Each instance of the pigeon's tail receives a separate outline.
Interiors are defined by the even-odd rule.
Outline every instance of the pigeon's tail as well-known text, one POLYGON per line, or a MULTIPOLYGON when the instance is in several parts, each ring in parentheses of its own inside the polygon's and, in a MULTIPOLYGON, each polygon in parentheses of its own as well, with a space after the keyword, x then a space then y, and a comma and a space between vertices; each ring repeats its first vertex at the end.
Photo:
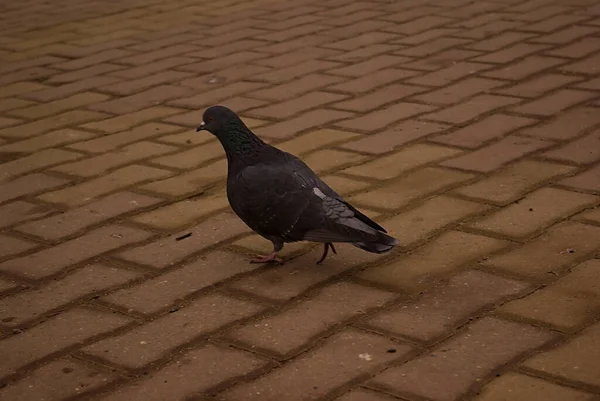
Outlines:
POLYGON ((398 240, 382 232, 377 232, 378 240, 371 242, 353 242, 352 245, 369 252, 379 254, 387 252, 391 250, 395 246, 399 244, 398 240))

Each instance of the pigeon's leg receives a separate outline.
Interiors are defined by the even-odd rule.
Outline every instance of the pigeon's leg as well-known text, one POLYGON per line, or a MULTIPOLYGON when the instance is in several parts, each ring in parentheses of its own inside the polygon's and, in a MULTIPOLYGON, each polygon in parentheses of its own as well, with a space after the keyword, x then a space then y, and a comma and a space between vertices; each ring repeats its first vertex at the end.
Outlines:
POLYGON ((271 254, 267 255, 256 255, 255 259, 252 260, 251 263, 264 263, 273 262, 281 264, 283 261, 282 259, 277 257, 278 252, 283 248, 283 242, 279 240, 272 240, 274 248, 274 250, 271 254))
POLYGON ((328 253, 330 247, 334 254, 337 254, 337 252, 333 244, 334 243, 324 243, 324 249, 323 253, 321 257, 317 262, 317 265, 322 263, 326 257, 328 253))

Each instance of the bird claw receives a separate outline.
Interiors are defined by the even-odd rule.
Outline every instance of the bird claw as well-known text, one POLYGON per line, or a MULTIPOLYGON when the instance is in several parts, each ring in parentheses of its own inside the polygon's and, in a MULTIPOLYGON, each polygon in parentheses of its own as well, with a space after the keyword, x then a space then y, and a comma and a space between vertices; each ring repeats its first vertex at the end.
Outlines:
POLYGON ((268 255, 256 255, 255 258, 249 263, 267 263, 274 262, 272 263, 282 264, 283 260, 282 259, 277 257, 277 253, 273 252, 272 254, 268 255))
POLYGON ((322 263, 325 259, 328 254, 328 252, 330 247, 334 254, 337 254, 337 252, 333 244, 334 243, 325 243, 324 245, 324 249, 323 253, 321 257, 317 262, 316 264, 318 265, 322 263))

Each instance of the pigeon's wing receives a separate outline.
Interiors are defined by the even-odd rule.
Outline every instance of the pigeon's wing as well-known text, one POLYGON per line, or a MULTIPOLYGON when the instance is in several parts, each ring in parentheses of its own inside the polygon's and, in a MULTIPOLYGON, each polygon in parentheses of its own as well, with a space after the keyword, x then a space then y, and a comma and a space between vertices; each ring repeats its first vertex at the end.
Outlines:
POLYGON ((377 241, 378 231, 361 220, 353 208, 335 196, 333 190, 327 194, 321 188, 323 184, 310 169, 306 171, 296 163, 285 163, 283 164, 263 164, 250 166, 241 170, 235 178, 235 183, 230 198, 231 206, 241 218, 254 230, 262 235, 279 237, 288 242, 306 240, 320 242, 332 242, 377 241))

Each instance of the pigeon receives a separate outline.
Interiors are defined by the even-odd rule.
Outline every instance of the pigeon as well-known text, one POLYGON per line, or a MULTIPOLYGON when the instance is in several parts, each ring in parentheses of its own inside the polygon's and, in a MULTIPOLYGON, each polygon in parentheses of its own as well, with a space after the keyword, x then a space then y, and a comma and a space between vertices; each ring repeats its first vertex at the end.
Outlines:
POLYGON ((286 243, 305 241, 324 243, 324 251, 317 264, 322 264, 330 249, 337 254, 333 243, 349 243, 366 251, 379 254, 389 251, 400 242, 386 233, 385 229, 352 206, 324 182, 299 158, 266 143, 251 131, 236 113, 224 106, 216 105, 205 109, 202 122, 196 131, 207 131, 217 137, 224 149, 228 163, 227 182, 227 195, 231 208, 246 225, 259 235, 272 242, 274 251, 268 255, 257 255, 251 263, 284 262, 277 255, 286 243))

